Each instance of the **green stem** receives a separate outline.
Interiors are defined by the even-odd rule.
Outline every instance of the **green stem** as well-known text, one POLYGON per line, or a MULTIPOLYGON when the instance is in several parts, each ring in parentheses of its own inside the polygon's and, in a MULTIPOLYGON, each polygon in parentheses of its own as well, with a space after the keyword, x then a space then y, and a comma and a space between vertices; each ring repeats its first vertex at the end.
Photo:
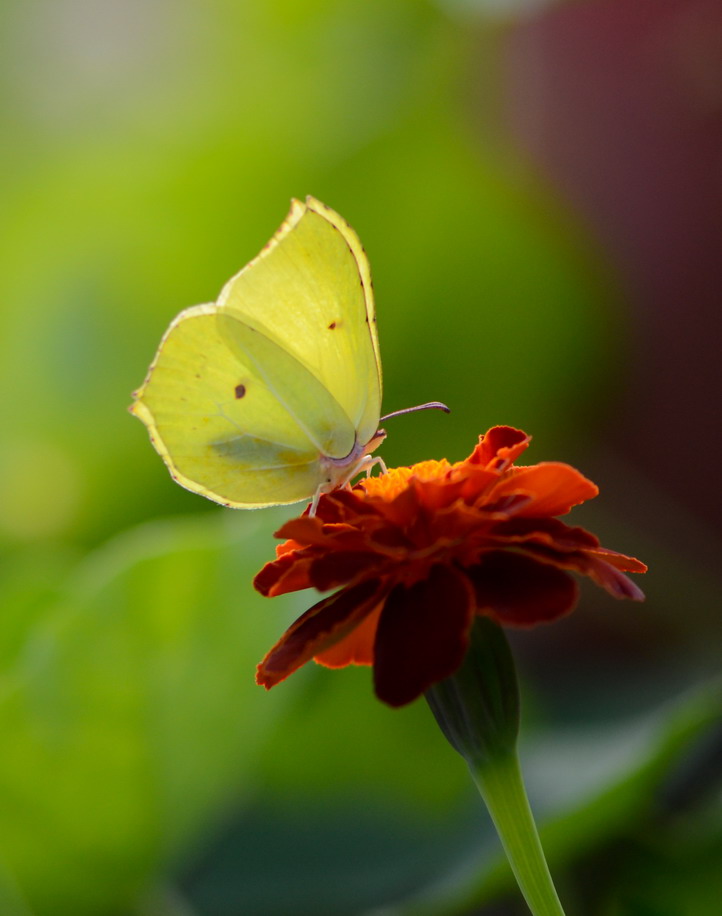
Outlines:
POLYGON ((512 751, 471 768, 473 777, 489 811, 520 889, 533 916, 565 916, 556 891, 545 858, 527 796, 516 751, 512 751))

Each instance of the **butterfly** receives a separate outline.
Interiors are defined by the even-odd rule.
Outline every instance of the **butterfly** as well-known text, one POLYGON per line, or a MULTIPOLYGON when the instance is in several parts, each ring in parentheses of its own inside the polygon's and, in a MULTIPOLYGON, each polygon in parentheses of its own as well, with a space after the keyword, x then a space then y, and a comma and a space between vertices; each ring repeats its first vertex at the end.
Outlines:
MULTIPOLYGON (((260 253, 224 286, 216 303, 187 308, 172 321, 130 409, 147 427, 154 446, 179 484, 216 502, 235 508, 260 508, 312 499, 312 515, 321 495, 348 483, 354 476, 384 462, 371 455, 387 435, 379 426, 381 419, 382 375, 369 262, 357 234, 337 213, 310 196, 303 202, 293 199, 288 217, 260 253)), ((446 406, 436 402, 411 409, 446 406)))

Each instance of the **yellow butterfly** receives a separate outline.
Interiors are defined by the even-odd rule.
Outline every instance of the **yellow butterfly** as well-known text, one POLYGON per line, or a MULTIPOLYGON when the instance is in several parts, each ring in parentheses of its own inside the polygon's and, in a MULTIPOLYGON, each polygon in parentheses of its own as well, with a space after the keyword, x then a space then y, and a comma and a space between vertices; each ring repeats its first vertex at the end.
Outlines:
MULTIPOLYGON (((229 507, 256 508, 313 499, 312 514, 321 495, 347 483, 358 473, 382 461, 370 456, 386 435, 379 427, 382 391, 381 368, 369 263, 357 235, 338 214, 310 196, 304 203, 294 200, 287 218, 259 255, 227 283, 216 302, 185 309, 170 325, 130 410, 147 426, 153 444, 178 484, 229 507)), ((449 409, 435 402, 425 406, 449 409)))

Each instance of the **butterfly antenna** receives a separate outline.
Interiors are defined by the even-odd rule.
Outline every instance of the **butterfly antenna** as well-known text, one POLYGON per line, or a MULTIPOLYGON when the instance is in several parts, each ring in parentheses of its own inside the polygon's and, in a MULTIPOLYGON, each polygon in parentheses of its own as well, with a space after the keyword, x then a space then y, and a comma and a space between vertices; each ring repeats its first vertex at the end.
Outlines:
POLYGON ((401 409, 390 413, 380 418, 380 423, 392 417, 428 409, 439 409, 447 413, 450 413, 450 408, 441 402, 435 401, 412 407, 401 409))

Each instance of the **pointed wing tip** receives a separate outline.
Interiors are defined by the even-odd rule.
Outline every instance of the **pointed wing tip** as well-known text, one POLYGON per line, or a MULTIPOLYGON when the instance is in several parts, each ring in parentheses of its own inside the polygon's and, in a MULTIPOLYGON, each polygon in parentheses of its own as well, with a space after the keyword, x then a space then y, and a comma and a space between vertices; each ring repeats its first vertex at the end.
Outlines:
POLYGON ((148 426, 152 424, 152 418, 148 409, 142 399, 142 392, 133 394, 133 401, 128 405, 127 410, 132 416, 136 417, 148 426))

